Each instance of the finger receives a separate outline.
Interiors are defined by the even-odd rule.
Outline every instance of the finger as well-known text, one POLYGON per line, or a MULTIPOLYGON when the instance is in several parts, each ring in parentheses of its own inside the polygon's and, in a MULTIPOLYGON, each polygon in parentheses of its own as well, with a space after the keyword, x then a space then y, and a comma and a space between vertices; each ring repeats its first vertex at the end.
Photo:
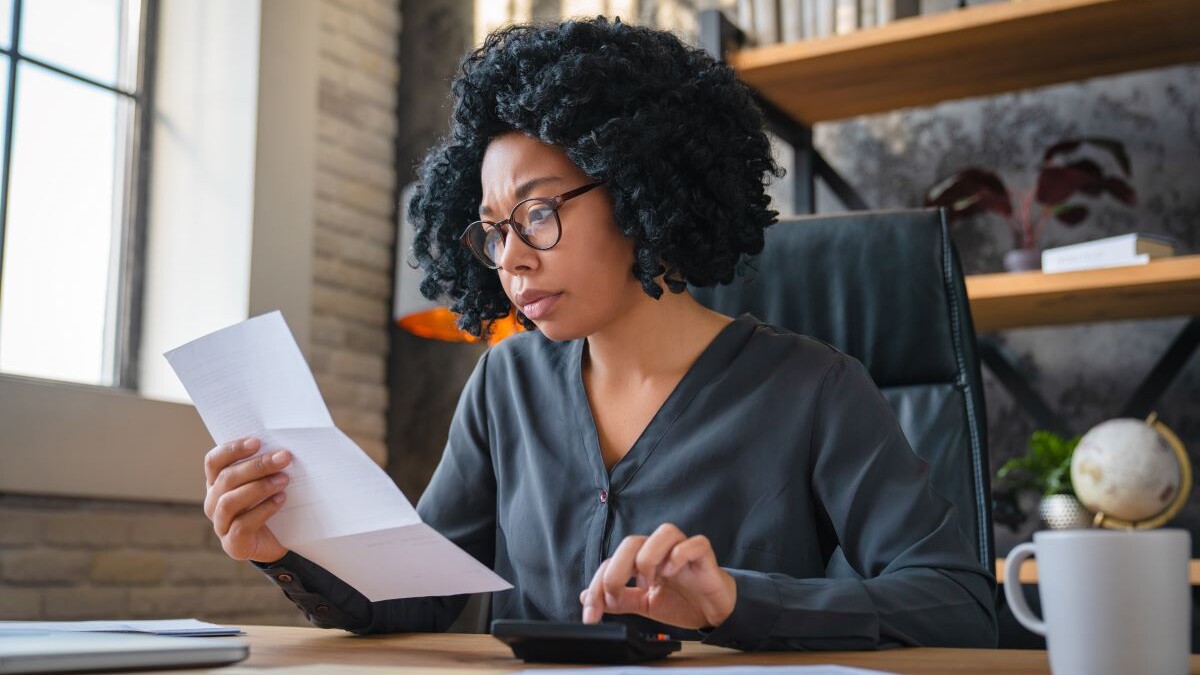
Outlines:
POLYGON ((688 567, 694 567, 698 570, 717 567, 715 556, 710 541, 703 535, 696 535, 675 546, 660 573, 664 577, 672 577, 688 567))
POLYGON ((222 469, 214 481, 214 487, 220 494, 245 484, 272 474, 281 470, 289 464, 292 457, 290 452, 281 449, 270 453, 262 452, 247 459, 237 462, 222 469))
POLYGON ((235 518, 230 525, 227 538, 231 544, 228 548, 249 554, 245 547, 252 542, 255 534, 266 525, 267 520, 281 509, 286 500, 286 492, 278 492, 235 518))
POLYGON ((287 474, 277 473, 265 478, 248 483, 223 494, 218 500, 214 511, 213 522, 215 532, 221 537, 226 536, 233 520, 244 512, 249 510, 285 488, 288 480, 287 474))
POLYGON ((583 618, 584 623, 594 623, 599 621, 605 611, 605 607, 600 585, 603 574, 610 561, 605 559, 598 567, 589 586, 581 595, 581 601, 584 605, 583 618))
POLYGON ((640 578, 644 580, 644 586, 648 587, 655 584, 658 568, 664 563, 671 550, 678 544, 686 540, 687 536, 676 526, 670 523, 664 523, 656 529, 639 550, 635 558, 635 567, 640 578))
POLYGON ((647 536, 633 535, 625 537, 610 560, 609 564, 601 576, 601 590, 604 594, 606 605, 615 604, 617 597, 622 589, 626 587, 630 579, 636 572, 634 565, 637 553, 647 539, 647 536))
POLYGON ((259 447, 259 440, 250 436, 216 446, 206 453, 204 465, 206 485, 211 487, 222 469, 236 461, 252 455, 259 447))

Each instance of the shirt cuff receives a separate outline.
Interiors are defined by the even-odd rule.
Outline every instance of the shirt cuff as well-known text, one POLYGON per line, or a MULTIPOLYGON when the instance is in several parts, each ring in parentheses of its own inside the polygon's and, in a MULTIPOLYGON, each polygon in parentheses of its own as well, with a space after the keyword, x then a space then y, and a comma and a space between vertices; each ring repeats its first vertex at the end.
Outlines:
POLYGON ((733 611, 720 626, 708 629, 700 629, 701 643, 749 651, 754 651, 767 641, 781 611, 781 601, 773 580, 766 573, 729 568, 721 568, 734 578, 737 595, 733 611))
POLYGON ((272 563, 247 561, 260 570, 295 604, 301 609, 310 623, 321 628, 340 628, 353 631, 353 627, 357 622, 340 608, 321 595, 308 589, 301 579, 307 570, 311 575, 311 563, 294 551, 289 551, 284 557, 272 563))

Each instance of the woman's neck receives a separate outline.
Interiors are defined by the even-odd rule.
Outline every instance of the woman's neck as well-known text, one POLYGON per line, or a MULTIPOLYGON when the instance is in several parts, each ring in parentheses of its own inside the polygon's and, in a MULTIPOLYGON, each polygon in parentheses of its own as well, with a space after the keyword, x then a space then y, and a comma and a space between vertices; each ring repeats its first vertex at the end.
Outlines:
POLYGON ((588 376, 612 383, 623 383, 634 386, 650 380, 681 377, 731 319, 703 306, 688 293, 675 294, 665 290, 658 300, 643 295, 627 312, 586 338, 587 355, 584 366, 588 376))

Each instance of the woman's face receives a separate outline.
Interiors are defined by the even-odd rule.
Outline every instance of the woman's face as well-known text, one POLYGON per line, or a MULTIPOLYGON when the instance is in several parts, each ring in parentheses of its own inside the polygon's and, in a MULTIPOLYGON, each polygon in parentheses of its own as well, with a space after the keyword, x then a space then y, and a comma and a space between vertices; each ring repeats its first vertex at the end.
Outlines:
MULTIPOLYGON (((565 202, 557 211, 562 228, 560 241, 550 250, 534 250, 509 230, 497 259, 499 277, 509 300, 549 338, 560 342, 593 334, 641 300, 648 299, 632 271, 634 263, 634 244, 619 231, 614 219, 610 193, 603 184, 565 202)), ((482 195, 479 218, 495 222, 506 219, 515 205, 526 197, 552 197, 594 182, 567 157, 562 149, 515 131, 496 137, 487 147, 481 170, 482 195)))

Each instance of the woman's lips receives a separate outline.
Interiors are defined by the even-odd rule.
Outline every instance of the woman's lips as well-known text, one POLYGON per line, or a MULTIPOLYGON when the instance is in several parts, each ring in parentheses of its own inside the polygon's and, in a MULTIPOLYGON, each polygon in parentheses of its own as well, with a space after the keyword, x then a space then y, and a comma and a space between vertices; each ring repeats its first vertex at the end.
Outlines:
POLYGON ((544 316, 556 305, 561 293, 546 296, 522 306, 522 313, 531 320, 536 320, 544 316))

